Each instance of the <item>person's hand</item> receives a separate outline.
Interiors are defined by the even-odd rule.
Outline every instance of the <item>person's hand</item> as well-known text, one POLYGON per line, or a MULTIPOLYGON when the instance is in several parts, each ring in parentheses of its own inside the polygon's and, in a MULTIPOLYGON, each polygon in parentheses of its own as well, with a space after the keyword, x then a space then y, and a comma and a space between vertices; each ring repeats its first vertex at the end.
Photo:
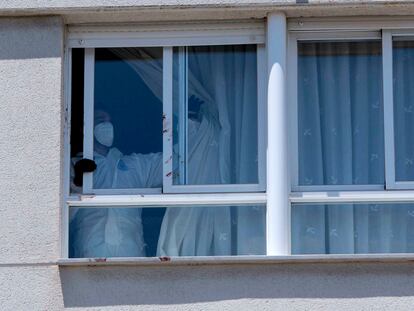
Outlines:
POLYGON ((188 100, 188 117, 192 119, 198 119, 201 106, 202 105, 204 104, 204 101, 193 95, 192 94, 188 100))
POLYGON ((96 170, 97 166, 94 160, 88 159, 82 159, 78 161, 77 161, 75 165, 74 166, 74 173, 75 171, 74 179, 73 181, 76 186, 81 187, 82 187, 83 183, 83 173, 88 172, 92 172, 96 170))

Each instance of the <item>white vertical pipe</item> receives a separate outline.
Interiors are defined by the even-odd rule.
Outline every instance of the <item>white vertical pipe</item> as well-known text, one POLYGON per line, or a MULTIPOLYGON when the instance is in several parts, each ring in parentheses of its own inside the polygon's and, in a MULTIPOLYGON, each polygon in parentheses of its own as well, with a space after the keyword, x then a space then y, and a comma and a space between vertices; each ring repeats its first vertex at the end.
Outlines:
POLYGON ((289 219, 289 205, 288 194, 289 190, 288 165, 287 122, 287 105, 285 95, 285 79, 286 57, 287 42, 286 37, 286 16, 282 13, 270 13, 267 17, 267 57, 269 74, 268 87, 268 129, 267 164, 267 255, 287 255, 290 253, 289 244, 289 232, 290 228, 289 219))

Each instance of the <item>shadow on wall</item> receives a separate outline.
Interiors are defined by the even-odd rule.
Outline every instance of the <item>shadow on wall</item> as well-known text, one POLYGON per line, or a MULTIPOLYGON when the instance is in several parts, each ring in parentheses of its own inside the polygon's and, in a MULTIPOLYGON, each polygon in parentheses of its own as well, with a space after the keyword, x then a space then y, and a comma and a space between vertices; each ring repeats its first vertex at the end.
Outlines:
POLYGON ((148 266, 76 267, 60 267, 60 275, 65 307, 93 307, 135 305, 158 305, 199 303, 243 299, 311 298, 359 298, 382 297, 405 297, 414 295, 414 264, 363 264, 347 263, 349 264, 277 264, 222 266, 164 266, 152 267, 148 266))

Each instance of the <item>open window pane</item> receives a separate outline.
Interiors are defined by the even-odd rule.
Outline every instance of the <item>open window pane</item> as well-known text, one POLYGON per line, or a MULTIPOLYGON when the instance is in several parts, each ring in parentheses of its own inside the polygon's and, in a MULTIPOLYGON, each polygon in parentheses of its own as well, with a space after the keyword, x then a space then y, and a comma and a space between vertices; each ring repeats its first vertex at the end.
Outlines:
POLYGON ((70 193, 77 193, 82 192, 82 179, 83 175, 79 172, 75 181, 75 174, 74 165, 78 159, 82 158, 83 152, 83 147, 84 139, 83 135, 84 115, 84 56, 84 49, 76 48, 78 49, 72 49, 71 54, 71 61, 72 65, 71 72, 71 108, 70 155, 71 159, 73 159, 70 174, 71 179, 70 182, 70 193))
POLYGON ((368 41, 346 42, 298 42, 298 119, 299 185, 357 185, 384 184, 384 151, 381 42, 377 41, 368 41))
POLYGON ((153 188, 162 187, 162 48, 100 48, 95 50, 94 107, 94 159, 97 165, 97 169, 93 174, 93 189, 102 189, 153 188))
POLYGON ((414 204, 363 204, 296 205, 292 206, 292 254, 336 254, 379 253, 407 253, 414 252, 414 204))
POLYGON ((414 96, 414 41, 393 41, 393 68, 394 112, 394 133, 395 155, 395 175, 396 181, 414 181, 414 104, 413 100, 414 96))
POLYGON ((134 207, 100 208, 96 207, 86 208, 71 208, 70 217, 70 229, 69 252, 71 258, 92 257, 132 257, 155 256, 211 256, 234 255, 265 255, 266 244, 265 237, 265 206, 260 205, 256 206, 189 206, 161 208, 142 208, 134 207))
POLYGON ((174 132, 173 139, 173 185, 258 184, 258 119, 257 58, 256 45, 229 45, 227 46, 205 46, 174 48, 173 65, 173 128, 174 132))

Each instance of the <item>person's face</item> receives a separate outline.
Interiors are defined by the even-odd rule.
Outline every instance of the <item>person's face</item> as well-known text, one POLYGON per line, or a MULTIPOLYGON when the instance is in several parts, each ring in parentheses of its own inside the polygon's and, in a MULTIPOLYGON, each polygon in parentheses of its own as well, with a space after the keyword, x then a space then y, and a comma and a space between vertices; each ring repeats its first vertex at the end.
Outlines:
POLYGON ((97 110, 95 113, 94 124, 95 122, 94 133, 95 141, 102 146, 109 148, 112 146, 114 138, 114 129, 112 123, 109 121, 111 120, 110 115, 106 112, 101 110, 97 110))

